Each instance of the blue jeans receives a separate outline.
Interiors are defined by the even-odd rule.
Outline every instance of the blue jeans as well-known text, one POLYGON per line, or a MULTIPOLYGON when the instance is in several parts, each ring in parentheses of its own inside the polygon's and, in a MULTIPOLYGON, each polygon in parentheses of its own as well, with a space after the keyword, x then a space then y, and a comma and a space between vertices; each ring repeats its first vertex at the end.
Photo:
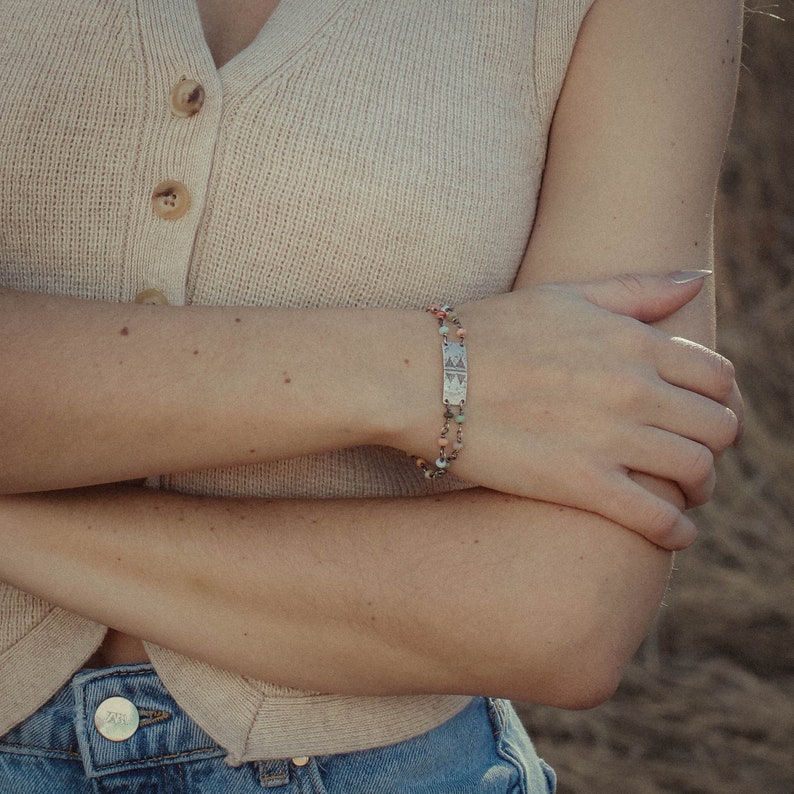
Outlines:
POLYGON ((348 754, 256 762, 232 768, 225 763, 225 753, 177 706, 150 665, 133 665, 82 671, 35 714, 0 738, 0 793, 7 794, 238 794, 272 789, 275 794, 452 794, 467 792, 493 794, 549 794, 555 787, 553 771, 539 760, 515 712, 506 701, 477 698, 459 714, 438 728, 398 744, 348 754), (99 705, 110 697, 122 697, 136 705, 141 721, 131 737, 111 742, 98 732, 93 719, 99 705))

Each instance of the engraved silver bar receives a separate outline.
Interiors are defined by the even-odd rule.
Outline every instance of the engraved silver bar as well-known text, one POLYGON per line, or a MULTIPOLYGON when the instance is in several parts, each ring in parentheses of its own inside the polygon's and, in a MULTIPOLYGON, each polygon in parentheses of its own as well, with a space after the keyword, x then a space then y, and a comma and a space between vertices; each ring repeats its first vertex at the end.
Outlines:
POLYGON ((443 368, 443 400, 444 404, 459 405, 466 401, 467 387, 467 353, 464 345, 456 342, 442 344, 443 368))

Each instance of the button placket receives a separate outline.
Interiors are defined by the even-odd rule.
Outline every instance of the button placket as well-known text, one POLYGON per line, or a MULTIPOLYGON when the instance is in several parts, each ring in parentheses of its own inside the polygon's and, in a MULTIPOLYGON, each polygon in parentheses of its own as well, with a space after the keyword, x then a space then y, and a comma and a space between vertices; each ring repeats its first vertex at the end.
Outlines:
POLYGON ((192 257, 204 212, 221 124, 221 80, 206 44, 195 3, 180 0, 165 7, 158 3, 138 3, 140 56, 146 67, 147 79, 145 101, 138 106, 140 128, 138 157, 135 163, 134 186, 121 293, 122 299, 132 301, 139 292, 154 288, 160 290, 174 306, 185 303, 192 257))

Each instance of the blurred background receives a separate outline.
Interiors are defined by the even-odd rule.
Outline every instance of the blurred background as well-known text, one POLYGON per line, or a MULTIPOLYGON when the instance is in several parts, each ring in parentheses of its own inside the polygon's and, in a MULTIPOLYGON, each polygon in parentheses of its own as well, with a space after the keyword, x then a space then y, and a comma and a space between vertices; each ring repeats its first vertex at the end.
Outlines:
POLYGON ((568 712, 527 704, 516 704, 542 756, 557 769, 561 794, 794 794, 794 0, 765 4, 751 0, 746 13, 743 59, 734 125, 727 151, 718 197, 716 237, 720 351, 734 361, 747 406, 747 428, 742 444, 722 458, 716 498, 698 513, 702 534, 694 547, 677 556, 676 570, 656 626, 612 701, 588 712, 568 712))

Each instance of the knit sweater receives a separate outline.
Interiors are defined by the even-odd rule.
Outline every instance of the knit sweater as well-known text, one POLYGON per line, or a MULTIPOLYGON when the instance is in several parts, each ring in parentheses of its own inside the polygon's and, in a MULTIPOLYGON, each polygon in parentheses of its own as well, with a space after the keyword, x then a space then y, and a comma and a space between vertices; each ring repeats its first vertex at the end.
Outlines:
MULTIPOLYGON (((193 0, 6 1, 0 9, 0 286, 121 303, 148 289, 160 290, 172 304, 421 308, 436 297, 459 303, 510 290, 532 228, 551 118, 578 30, 591 0, 366 0, 283 0, 251 46, 216 71, 193 0), (187 210, 168 220, 151 201, 157 185, 171 181, 189 196, 187 210), (203 104, 179 114, 171 90, 191 80, 203 87, 203 104)), ((399 741, 439 725, 467 704, 467 696, 346 697, 303 692, 241 677, 147 643, 153 665, 180 705, 229 753, 229 762, 350 751, 399 741)), ((164 476, 149 485, 198 495, 288 498, 407 496, 464 486, 451 477, 429 483, 395 449, 366 447, 261 465, 164 476)), ((106 628, 0 583, 0 735, 41 706, 98 648, 106 628)))

